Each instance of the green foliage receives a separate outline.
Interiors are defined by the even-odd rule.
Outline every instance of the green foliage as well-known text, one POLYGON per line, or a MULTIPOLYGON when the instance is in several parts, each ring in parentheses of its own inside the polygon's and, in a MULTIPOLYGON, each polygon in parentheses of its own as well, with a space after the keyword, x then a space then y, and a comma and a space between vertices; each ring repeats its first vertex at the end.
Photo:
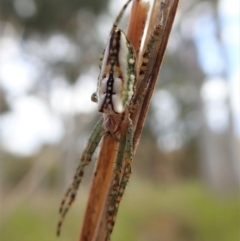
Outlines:
POLYGON ((239 197, 225 198, 211 193, 198 183, 189 182, 176 186, 161 188, 148 185, 144 185, 144 187, 138 187, 139 184, 132 186, 132 189, 144 190, 144 193, 138 192, 134 197, 127 191, 117 222, 116 228, 113 237, 114 241, 124 240, 123 237, 130 237, 126 240, 140 240, 157 241, 161 240, 178 241, 222 241, 237 240, 240 221, 239 214, 239 197))
MULTIPOLYGON (((115 241, 120 241, 124 240, 131 241, 216 241, 238 241, 240 219, 239 217, 240 209, 238 196, 225 197, 214 194, 200 184, 195 182, 178 183, 178 185, 161 187, 148 183, 144 184, 133 178, 130 183, 120 208, 120 212, 118 217, 112 239, 115 241)), ((79 198, 65 221, 61 236, 58 240, 55 235, 56 222, 58 217, 57 213, 58 201, 56 197, 61 195, 51 196, 36 198, 20 207, 3 224, 1 228, 0 237, 1 241, 15 240, 16 241, 42 241, 57 240, 62 241, 77 240, 81 224, 80 219, 83 215, 83 197, 87 198, 81 190, 81 199, 79 198)))

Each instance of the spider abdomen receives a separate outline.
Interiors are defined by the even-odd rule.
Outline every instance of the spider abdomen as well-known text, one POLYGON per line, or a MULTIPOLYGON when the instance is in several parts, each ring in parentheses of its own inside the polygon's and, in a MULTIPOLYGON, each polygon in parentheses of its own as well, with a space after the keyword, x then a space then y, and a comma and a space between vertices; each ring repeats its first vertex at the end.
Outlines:
POLYGON ((134 93, 135 75, 135 59, 133 47, 131 45, 126 36, 121 30, 117 29, 111 34, 106 46, 103 57, 98 82, 97 96, 98 104, 98 110, 104 113, 113 115, 114 114, 120 114, 124 112, 129 105, 134 93))

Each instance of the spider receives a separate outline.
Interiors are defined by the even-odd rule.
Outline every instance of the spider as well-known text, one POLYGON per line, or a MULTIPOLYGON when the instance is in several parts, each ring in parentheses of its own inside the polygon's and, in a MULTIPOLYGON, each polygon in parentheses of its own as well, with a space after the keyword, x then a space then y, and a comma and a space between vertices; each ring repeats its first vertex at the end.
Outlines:
MULTIPOLYGON (((99 66, 100 72, 98 79, 97 91, 93 93, 91 99, 98 104, 98 111, 103 113, 103 115, 94 128, 86 146, 80 159, 80 163, 77 169, 72 182, 65 195, 61 203, 59 211, 60 217, 57 228, 57 235, 60 235, 61 227, 66 214, 74 201, 80 184, 84 174, 84 168, 89 164, 96 149, 104 135, 110 135, 114 140, 119 141, 119 145, 114 172, 114 176, 110 188, 110 194, 107 209, 107 235, 106 240, 109 240, 114 226, 118 208, 131 174, 131 166, 133 159, 133 124, 131 119, 131 115, 141 103, 147 90, 148 81, 142 82, 139 89, 141 93, 137 93, 136 89, 137 77, 141 78, 145 75, 149 58, 154 44, 158 40, 163 23, 163 18, 161 17, 159 22, 155 27, 151 35, 145 51, 142 60, 139 70, 136 69, 137 56, 135 50, 123 31, 118 28, 118 24, 124 12, 131 0, 128 0, 122 8, 113 25, 105 48, 100 58, 99 66)), ((164 7, 163 3, 160 8, 164 7)))

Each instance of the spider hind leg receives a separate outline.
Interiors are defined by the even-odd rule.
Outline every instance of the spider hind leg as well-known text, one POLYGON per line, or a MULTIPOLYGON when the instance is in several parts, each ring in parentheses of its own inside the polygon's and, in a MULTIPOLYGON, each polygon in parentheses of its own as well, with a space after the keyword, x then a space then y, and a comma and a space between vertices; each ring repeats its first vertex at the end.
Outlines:
POLYGON ((59 237, 60 233, 62 224, 67 213, 75 199, 80 184, 84 174, 84 167, 88 165, 89 164, 96 149, 104 133, 102 125, 103 124, 103 120, 101 119, 97 124, 94 129, 89 139, 86 147, 80 159, 80 163, 74 176, 72 183, 69 188, 68 188, 62 201, 59 208, 60 218, 57 227, 57 234, 59 237))
POLYGON ((131 120, 129 117, 128 121, 126 133, 125 135, 121 140, 119 147, 119 149, 116 161, 116 167, 114 173, 115 174, 113 180, 112 185, 110 191, 110 198, 107 211, 107 232, 106 241, 110 240, 110 236, 113 230, 119 206, 121 200, 128 182, 131 174, 131 166, 133 159, 133 125, 131 120))

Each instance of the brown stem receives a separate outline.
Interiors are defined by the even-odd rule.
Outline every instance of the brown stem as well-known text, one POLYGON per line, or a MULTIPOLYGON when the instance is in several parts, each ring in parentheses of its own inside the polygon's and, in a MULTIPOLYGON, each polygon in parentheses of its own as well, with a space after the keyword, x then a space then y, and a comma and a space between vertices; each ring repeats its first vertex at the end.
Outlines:
MULTIPOLYGON (((102 241, 106 236, 106 212, 105 210, 109 187, 111 183, 118 144, 114 139, 107 135, 103 138, 94 175, 86 211, 79 241, 102 241)), ((155 87, 157 77, 166 47, 178 4, 178 0, 164 0, 167 1, 164 15, 166 18, 161 39, 155 44, 153 53, 149 62, 147 72, 142 81, 147 81, 151 79, 149 83, 148 89, 142 105, 132 117, 134 122, 135 129, 134 138, 134 152, 136 149, 139 141, 153 91, 155 87)), ((143 30, 146 20, 148 6, 140 0, 134 0, 128 28, 127 36, 130 41, 138 53, 143 30)), ((156 18, 159 17, 159 10, 160 8, 155 5, 153 11, 153 17, 150 22, 148 33, 152 31, 152 28, 157 21, 156 18)), ((161 1, 155 0, 155 4, 160 4, 161 1)), ((141 55, 138 61, 141 61, 141 55)), ((144 48, 146 48, 146 43, 144 48)))
POLYGON ((101 215, 102 208, 106 198, 108 192, 109 184, 111 181, 114 163, 116 155, 116 151, 118 147, 118 142, 114 141, 110 135, 105 135, 103 138, 99 155, 91 187, 91 189, 83 223, 82 230, 79 241, 92 241, 95 233, 98 228, 98 222, 101 215))
MULTIPOLYGON (((133 119, 137 119, 137 122, 134 135, 134 153, 138 145, 145 120, 149 106, 152 95, 155 88, 156 83, 158 75, 163 58, 166 48, 169 36, 171 31, 174 18, 176 14, 178 4, 178 0, 165 0, 166 4, 164 11, 165 23, 163 27, 162 34, 160 38, 154 46, 154 51, 152 51, 148 65, 148 68, 143 80, 143 81, 147 81, 151 79, 149 83, 147 92, 144 98, 142 106, 136 113, 133 117, 133 119)), ((161 2, 165 2, 156 0, 153 8, 152 17, 150 21, 150 26, 148 30, 148 37, 152 32, 153 28, 156 22, 159 21, 155 19, 159 17, 159 11, 161 2)), ((146 41, 144 47, 146 49, 146 41)))

